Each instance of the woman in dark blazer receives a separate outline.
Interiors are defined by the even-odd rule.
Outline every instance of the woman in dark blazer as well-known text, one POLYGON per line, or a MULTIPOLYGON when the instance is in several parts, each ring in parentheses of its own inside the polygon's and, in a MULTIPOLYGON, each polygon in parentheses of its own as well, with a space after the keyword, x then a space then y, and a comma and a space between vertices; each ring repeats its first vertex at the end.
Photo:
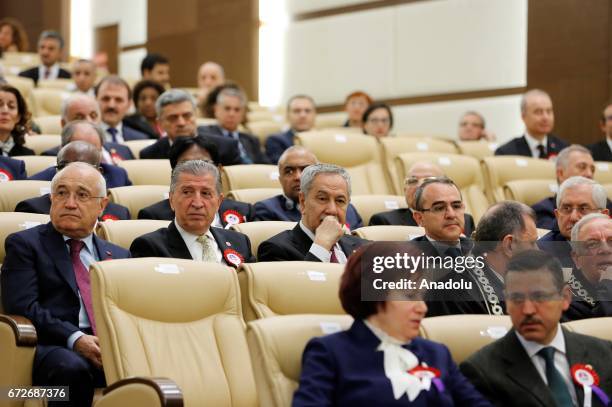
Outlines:
POLYGON ((147 134, 152 139, 159 139, 163 132, 159 124, 155 107, 157 98, 165 91, 164 87, 159 83, 151 80, 143 80, 134 85, 133 96, 133 102, 136 109, 135 113, 124 118, 124 123, 128 126, 147 134))
POLYGON ((0 155, 5 156, 12 156, 35 155, 34 151, 24 146, 30 118, 30 114, 28 110, 27 105, 19 90, 12 86, 6 85, 0 85, 0 155))
MULTIPOLYGON (((340 299, 346 312, 354 317, 355 321, 347 331, 312 339, 305 348, 300 383, 293 400, 293 406, 487 406, 491 405, 459 371, 448 350, 444 345, 418 337, 420 322, 425 316, 427 308, 416 289, 407 293, 409 300, 361 301, 362 268, 365 283, 390 274, 373 274, 370 266, 373 256, 393 256, 399 252, 417 255, 416 245, 404 244, 374 243, 362 247, 350 256, 340 283, 340 299)), ((420 273, 409 274, 404 271, 403 277, 416 278, 420 273)), ((384 299, 395 293, 382 293, 384 299)))

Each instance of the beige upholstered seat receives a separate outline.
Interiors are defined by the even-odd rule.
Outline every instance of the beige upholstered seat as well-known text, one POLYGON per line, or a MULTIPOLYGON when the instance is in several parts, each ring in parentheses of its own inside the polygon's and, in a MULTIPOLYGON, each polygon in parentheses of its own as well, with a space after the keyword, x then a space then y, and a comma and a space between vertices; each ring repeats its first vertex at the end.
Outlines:
POLYGON ((333 128, 342 128, 347 119, 346 113, 342 112, 343 113, 318 114, 315 119, 315 128, 321 130, 333 128))
POLYGON ((156 141, 157 140, 149 139, 145 139, 143 140, 136 140, 126 141, 122 144, 125 144, 131 151, 134 158, 138 159, 140 156, 140 151, 145 148, 155 143, 156 141))
POLYGON ((46 89, 36 88, 32 90, 33 108, 36 117, 42 116, 57 115, 61 115, 61 109, 62 101, 69 96, 69 93, 55 89, 46 89))
POLYGON ((279 133, 283 130, 283 123, 278 121, 270 120, 261 120, 259 121, 249 122, 248 125, 250 132, 258 138, 261 146, 264 146, 267 138, 271 135, 279 133))
POLYGON ((31 149, 38 155, 47 150, 61 145, 61 139, 60 135, 52 134, 45 134, 43 135, 37 135, 27 136, 25 139, 25 146, 31 149))
POLYGON ((504 200, 504 195, 503 186, 510 181, 528 179, 548 179, 555 183, 555 167, 552 161, 522 156, 493 156, 483 158, 483 171, 485 178, 487 195, 492 202, 498 202, 504 200))
POLYGON ((447 316, 441 316, 422 319, 420 336, 424 338, 445 344, 449 349, 454 361, 458 364, 465 360, 472 354, 488 344, 503 336, 513 326, 509 316, 473 315, 451 315, 447 316))
POLYGON ((612 167, 611 163, 607 162, 595 162, 596 170, 594 176, 594 180, 601 184, 605 184, 612 183, 612 167))
MULTIPOLYGON (((42 134, 56 135, 60 135, 62 130, 61 121, 61 115, 45 115, 47 116, 41 116, 37 117, 34 121, 40 127, 42 134)), ((59 145, 60 143, 56 144, 59 145)))
POLYGON ((278 121, 282 123, 283 117, 274 112, 267 110, 258 110, 254 111, 247 112, 247 116, 249 125, 252 123, 264 121, 268 122, 271 121, 278 121))
POLYGON ((130 179, 134 185, 170 185, 171 171, 169 160, 165 159, 140 159, 136 160, 125 160, 119 162, 119 166, 123 167, 127 172, 130 179))
POLYGON ((272 197, 283 193, 281 188, 249 188, 247 189, 239 189, 230 191, 226 194, 226 198, 229 198, 235 200, 252 204, 272 197))
POLYGON ((137 219, 138 213, 140 210, 146 207, 168 198, 169 186, 163 185, 133 185, 131 186, 119 187, 109 189, 109 193, 110 201, 124 206, 128 208, 132 219, 137 219))
POLYGON ((217 124, 217 120, 213 118, 197 118, 196 121, 197 126, 204 126, 213 125, 217 124))
POLYGON ((6 255, 5 250, 5 240, 10 234, 31 228, 39 225, 48 223, 50 219, 49 215, 43 214, 16 212, 7 211, 5 212, 0 212, 0 264, 3 263, 6 255))
POLYGON ((119 380, 135 376, 172 378, 184 396, 184 406, 257 406, 257 394, 246 340, 236 273, 228 267, 211 263, 203 270, 203 263, 189 260, 164 258, 141 258, 114 260, 95 263, 91 269, 92 299, 106 379, 110 386, 119 380))
POLYGON ((59 79, 53 79, 51 80, 47 79, 43 79, 39 80, 38 84, 38 88, 43 88, 59 90, 65 91, 69 91, 69 87, 74 83, 72 79, 57 78, 59 79))
POLYGON ((23 200, 43 195, 50 192, 50 181, 20 180, 2 183, 0 183, 0 212, 13 212, 17 204, 23 200))
POLYGON ((549 229, 537 228, 537 233, 539 239, 545 235, 551 231, 549 229))
POLYGON ((295 227, 296 223, 295 222, 273 221, 260 221, 256 222, 249 222, 232 225, 231 229, 247 235, 251 243, 252 253, 256 254, 259 246, 262 242, 286 230, 289 230, 295 227))
POLYGON ((15 156, 12 158, 18 159, 24 161, 27 175, 32 176, 48 168, 56 165, 56 160, 57 160, 55 156, 15 156))
POLYGON ((475 158, 481 160, 486 157, 493 156, 495 150, 499 144, 490 142, 482 141, 457 141, 456 144, 458 149, 461 154, 470 156, 475 158))
POLYGON ((383 168, 378 143, 374 137, 343 130, 339 132, 333 131, 314 131, 301 133, 296 136, 296 144, 300 144, 314 153, 320 162, 336 164, 345 168, 351 175, 352 194, 393 194, 389 180, 383 168))
POLYGON ((340 277, 345 267, 340 264, 309 262, 262 262, 242 265, 238 272, 241 290, 244 317, 246 321, 278 315, 299 314, 344 314, 338 295, 340 277))
POLYGON ((371 217, 375 214, 400 208, 406 208, 407 206, 404 196, 394 195, 351 195, 351 203, 356 209, 363 221, 363 225, 368 225, 371 217))
POLYGON ((396 157, 395 161, 398 177, 402 184, 397 186, 403 188, 403 183, 411 166, 415 163, 421 161, 429 161, 441 167, 445 174, 454 181, 461 191, 466 208, 466 212, 472 215, 477 223, 488 207, 489 203, 484 193, 484 183, 478 160, 472 157, 456 154, 434 153, 404 153, 396 157))
POLYGON ((550 179, 545 179, 541 180, 535 179, 530 179, 528 180, 518 180, 510 181, 504 185, 504 194, 506 199, 522 202, 529 206, 531 206, 540 201, 556 194, 558 187, 557 182, 550 179))
POLYGON ((571 331, 586 335, 592 336, 609 341, 612 341, 612 317, 601 317, 599 318, 592 318, 573 321, 563 323, 563 326, 571 331))
POLYGON ((163 220, 139 219, 133 220, 120 220, 99 222, 97 228, 96 234, 101 238, 128 250, 134 239, 145 234, 168 226, 171 221, 163 220))
POLYGON ((406 241, 425 234, 424 228, 417 226, 384 225, 376 225, 374 226, 367 226, 354 230, 352 234, 366 240, 377 241, 406 241))
POLYGON ((5 78, 8 83, 12 86, 18 89, 26 101, 30 100, 31 93, 35 86, 34 81, 30 78, 21 77, 16 75, 6 75, 5 78))
POLYGON ((285 315, 251 321, 248 323, 247 338, 259 396, 260 406, 283 407, 291 405, 293 394, 298 387, 302 364, 302 354, 307 343, 311 338, 344 330, 349 328, 353 319, 348 315, 285 315))
POLYGON ((258 164, 249 164, 247 165, 242 165, 224 166, 221 172, 223 188, 224 193, 238 189, 263 188, 280 188, 278 167, 274 165, 258 164))

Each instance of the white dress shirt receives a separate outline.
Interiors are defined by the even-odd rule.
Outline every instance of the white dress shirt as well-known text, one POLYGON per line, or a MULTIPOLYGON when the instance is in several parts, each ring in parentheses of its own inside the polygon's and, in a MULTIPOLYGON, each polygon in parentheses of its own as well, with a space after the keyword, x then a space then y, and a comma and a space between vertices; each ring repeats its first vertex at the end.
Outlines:
POLYGON ((612 140, 610 138, 606 137, 606 141, 608 146, 610 150, 611 152, 612 150, 612 140))
MULTIPOLYGON (((202 254, 203 248, 202 244, 197 241, 198 235, 193 234, 183 229, 179 224, 175 217, 174 222, 180 234, 188 249, 193 260, 202 261, 202 254)), ((212 245, 213 245, 217 260, 217 262, 223 264, 227 264, 224 260, 220 249, 209 228, 205 235, 209 237, 212 245)))
POLYGON ((548 155, 549 153, 547 146, 547 136, 545 135, 541 141, 537 140, 537 139, 525 132, 524 136, 530 149, 532 157, 535 158, 539 158, 540 154, 538 147, 540 144, 543 145, 546 154, 548 155))
POLYGON ((60 68, 59 63, 55 63, 55 64, 48 68, 44 65, 39 65, 38 69, 39 74, 38 76, 39 80, 51 80, 58 79, 59 75, 59 72, 60 68), (48 77, 45 78, 45 73, 47 69, 49 69, 49 73, 48 77))
MULTIPOLYGON (((116 138, 116 143, 124 143, 125 141, 123 137, 122 124, 122 122, 120 122, 115 126, 114 126, 117 131, 116 138)), ((104 130, 105 140, 107 142, 115 142, 112 137, 111 135, 107 130, 111 127, 107 123, 101 122, 100 124, 103 130, 104 130)))
MULTIPOLYGON (((323 262, 329 263, 331 259, 331 252, 319 245, 314 243, 315 237, 314 233, 305 226, 300 219, 299 225, 302 230, 313 242, 309 250, 313 255, 323 262)), ((342 264, 346 264, 347 260, 346 256, 337 242, 333 247, 334 252, 338 263, 342 264)))

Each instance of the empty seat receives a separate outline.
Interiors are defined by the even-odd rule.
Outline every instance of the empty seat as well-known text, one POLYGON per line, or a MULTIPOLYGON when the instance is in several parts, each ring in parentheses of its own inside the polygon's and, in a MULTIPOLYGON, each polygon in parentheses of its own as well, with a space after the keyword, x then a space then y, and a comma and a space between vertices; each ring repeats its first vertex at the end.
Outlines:
POLYGON ((69 93, 59 90, 46 88, 48 89, 34 88, 32 92, 33 107, 32 108, 35 117, 44 116, 57 115, 61 115, 61 109, 62 101, 69 96, 69 93))
POLYGON ((128 249, 135 239, 143 235, 168 226, 171 221, 163 220, 139 219, 133 220, 120 220, 99 222, 97 228, 96 233, 99 237, 123 248, 128 249))
POLYGON ((128 208, 130 212, 132 219, 137 219, 138 213, 140 210, 146 207, 168 198, 169 186, 163 185, 133 185, 131 186, 119 187, 109 189, 109 193, 110 201, 128 208))
POLYGON ((508 182, 504 186, 504 194, 506 199, 518 201, 524 203, 529 206, 531 206, 540 201, 556 194, 558 187, 557 182, 549 179, 538 180, 536 179, 531 179, 529 180, 517 180, 508 182))
POLYGON ((170 185, 171 171, 169 160, 165 159, 139 159, 137 160, 128 160, 120 161, 118 165, 126 170, 129 178, 134 185, 170 185))
POLYGON ((45 134, 41 135, 36 135, 26 136, 25 141, 25 146, 31 149, 38 155, 47 150, 59 146, 61 143, 61 138, 59 134, 45 134))
POLYGON ((503 186, 510 181, 528 179, 549 179, 552 183, 556 180, 554 163, 551 161, 521 156, 493 156, 484 158, 482 163, 485 179, 487 195, 492 202, 499 202, 504 200, 504 195, 503 186))
POLYGON ((594 180, 601 184, 605 184, 612 183, 612 168, 609 162, 595 162, 596 170, 594 176, 594 180))
POLYGON ((13 212, 17 204, 23 200, 44 195, 50 192, 50 181, 26 180, 18 180, 4 183, 0 183, 0 212, 13 212))
POLYGON ((248 203, 253 204, 260 201, 270 198, 277 195, 282 194, 282 188, 250 188, 248 189, 242 189, 232 190, 227 193, 226 198, 248 203))
POLYGON ((260 164, 249 164, 245 165, 241 165, 223 166, 221 174, 224 193, 238 189, 263 188, 280 188, 278 167, 274 165, 260 164))
POLYGON ((275 121, 282 122, 283 117, 272 111, 266 110, 257 110, 253 111, 247 112, 247 116, 249 125, 252 123, 260 121, 275 121))
POLYGON ((26 213, 7 211, 5 212, 0 212, 0 264, 3 263, 6 255, 5 250, 5 240, 10 234, 31 228, 39 225, 48 223, 50 219, 49 215, 43 214, 26 213))
POLYGON ((15 156, 12 158, 18 159, 24 161, 27 175, 30 176, 34 175, 52 166, 55 166, 57 162, 57 158, 54 156, 15 156))
POLYGON ((586 335, 592 336, 609 341, 612 341, 612 317, 600 317, 598 318, 591 318, 567 322, 563 323, 563 326, 571 331, 586 335))
POLYGON ((269 120, 264 120, 260 121, 250 122, 249 121, 248 126, 251 134, 255 135, 259 140, 261 146, 265 146, 266 139, 271 135, 278 133, 280 133, 283 129, 284 124, 281 122, 269 120))
MULTIPOLYGON (((39 126, 43 134, 56 135, 60 135, 62 130, 61 119, 61 115, 49 115, 47 116, 39 116, 34 119, 35 123, 39 126)), ((59 145, 60 143, 56 144, 59 145)))
POLYGON ((457 141, 456 144, 458 149, 461 154, 470 156, 475 158, 481 160, 486 157, 493 156, 495 150, 499 145, 496 143, 484 141, 457 141))
POLYGON ((230 229, 234 230, 247 235, 251 243, 252 253, 256 254, 258 250, 259 245, 264 241, 286 230, 289 230, 295 227, 296 223, 295 222, 275 221, 260 221, 256 222, 249 222, 231 225, 230 229))
POLYGON ((367 226, 354 230, 352 234, 366 240, 377 241, 406 241, 425 234, 424 228, 417 226, 384 225, 376 225, 374 226, 367 226))
POLYGON ((122 144, 125 144, 130 150, 135 159, 140 157, 140 151, 145 148, 155 143, 156 141, 157 140, 149 139, 146 139, 142 140, 134 140, 126 141, 122 144))
POLYGON ((406 208, 407 206, 406 201, 404 196, 394 195, 351 195, 351 202, 361 217, 364 225, 368 225, 371 217, 375 214, 400 208, 406 208))
POLYGON ((343 112, 339 113, 326 113, 318 114, 315 119, 315 128, 320 130, 332 128, 342 128, 347 119, 346 113, 343 112))
POLYGON ((244 317, 246 321, 278 315, 299 314, 345 314, 338 297, 339 282, 345 265, 330 263, 302 262, 263 262, 259 263, 242 264, 238 272, 241 290, 244 317))

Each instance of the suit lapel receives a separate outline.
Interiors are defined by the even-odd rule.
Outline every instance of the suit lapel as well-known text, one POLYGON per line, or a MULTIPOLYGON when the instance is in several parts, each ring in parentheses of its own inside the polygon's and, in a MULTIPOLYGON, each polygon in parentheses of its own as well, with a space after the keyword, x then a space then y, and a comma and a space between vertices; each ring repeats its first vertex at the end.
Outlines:
POLYGON ((354 252, 356 251, 357 241, 348 236, 342 236, 338 242, 342 250, 347 258, 354 252))
POLYGON ((184 241, 175 225, 174 220, 169 224, 167 235, 168 245, 168 249, 172 257, 176 258, 187 259, 193 259, 184 241))
POLYGON ((301 228, 299 222, 298 222, 292 231, 291 237, 294 243, 294 247, 298 248, 299 252, 303 254, 307 253, 310 249, 313 242, 304 232, 301 228))
POLYGON ((240 251, 236 242, 232 240, 230 236, 226 235, 224 230, 219 228, 214 227, 210 227, 210 230, 219 248, 223 255, 223 258, 229 266, 237 268, 237 265, 233 263, 226 260, 224 254, 226 249, 232 249, 239 253, 242 257, 243 261, 245 261, 244 253, 240 251))
MULTIPOLYGON (((588 351, 586 347, 578 340, 573 340, 573 334, 563 329, 563 332, 565 340, 566 352, 568 363, 570 367, 570 371, 572 366, 578 363, 587 363, 588 359, 588 351)), ((584 397, 584 391, 582 386, 577 386, 572 380, 575 389, 578 401, 578 405, 583 405, 584 397)), ((594 398, 597 399, 596 395, 594 398)))
POLYGON ((98 256, 100 261, 111 260, 113 259, 113 253, 110 247, 105 240, 98 238, 94 233, 93 238, 94 246, 98 252, 98 256))
POLYGON ((519 155, 523 155, 527 156, 532 157, 532 153, 530 148, 526 140, 526 138, 524 135, 518 140, 517 145, 517 154, 519 155))
POLYGON ((67 247, 61 234, 55 230, 55 229, 50 221, 45 228, 41 229, 41 240, 48 256, 54 264, 59 273, 66 281, 69 284, 75 295, 78 295, 78 291, 72 263, 70 259, 67 247))

